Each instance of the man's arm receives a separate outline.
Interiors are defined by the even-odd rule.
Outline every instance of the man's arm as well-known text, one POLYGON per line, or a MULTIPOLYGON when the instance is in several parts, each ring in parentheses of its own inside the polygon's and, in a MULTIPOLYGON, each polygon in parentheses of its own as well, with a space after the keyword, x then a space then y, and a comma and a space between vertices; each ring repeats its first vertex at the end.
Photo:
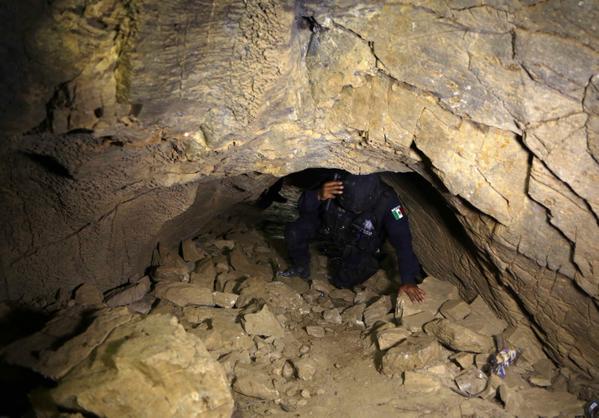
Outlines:
POLYGON ((417 287, 417 279, 420 273, 420 265, 412 247, 412 238, 406 214, 403 207, 395 195, 386 202, 387 209, 385 213, 383 221, 389 240, 395 249, 398 261, 400 274, 402 283, 399 290, 408 296, 412 302, 421 302, 424 300, 425 292, 417 287))

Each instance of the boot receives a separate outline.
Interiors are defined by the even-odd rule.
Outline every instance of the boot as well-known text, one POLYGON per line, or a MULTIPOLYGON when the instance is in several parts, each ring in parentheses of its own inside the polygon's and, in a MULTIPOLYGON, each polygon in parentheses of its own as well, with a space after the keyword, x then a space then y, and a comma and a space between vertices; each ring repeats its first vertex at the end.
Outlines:
POLYGON ((310 277, 310 268, 306 266, 292 266, 286 270, 277 272, 278 277, 284 277, 288 278, 295 277, 299 277, 305 280, 310 277))

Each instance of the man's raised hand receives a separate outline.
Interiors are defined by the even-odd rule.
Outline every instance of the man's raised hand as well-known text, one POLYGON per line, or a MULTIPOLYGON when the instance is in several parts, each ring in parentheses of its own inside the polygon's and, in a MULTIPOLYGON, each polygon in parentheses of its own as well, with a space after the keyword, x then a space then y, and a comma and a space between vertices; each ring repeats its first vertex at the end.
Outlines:
POLYGON ((340 181, 330 181, 323 184, 318 192, 318 196, 319 200, 325 200, 332 199, 339 195, 343 193, 343 183, 340 181))

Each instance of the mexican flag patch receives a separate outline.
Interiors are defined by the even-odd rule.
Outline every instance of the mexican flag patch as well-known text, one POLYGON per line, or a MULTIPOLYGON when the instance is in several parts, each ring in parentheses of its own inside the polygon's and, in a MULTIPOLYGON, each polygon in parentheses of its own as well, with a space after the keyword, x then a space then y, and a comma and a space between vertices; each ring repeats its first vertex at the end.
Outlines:
POLYGON ((405 214, 403 207, 400 205, 399 205, 390 210, 395 220, 399 220, 403 218, 405 214))

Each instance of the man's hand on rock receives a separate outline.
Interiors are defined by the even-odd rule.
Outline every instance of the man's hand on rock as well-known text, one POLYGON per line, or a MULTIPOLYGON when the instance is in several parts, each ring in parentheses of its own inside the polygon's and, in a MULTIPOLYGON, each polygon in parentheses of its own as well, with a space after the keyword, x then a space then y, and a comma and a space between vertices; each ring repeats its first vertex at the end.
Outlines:
POLYGON ((343 193, 343 183, 340 181, 331 181, 324 183, 318 192, 318 200, 325 200, 332 199, 339 195, 343 193))
POLYGON ((399 287, 399 294, 401 295, 402 293, 406 294, 412 303, 420 303, 424 301, 425 294, 426 294, 424 290, 419 288, 414 284, 404 284, 399 287))

